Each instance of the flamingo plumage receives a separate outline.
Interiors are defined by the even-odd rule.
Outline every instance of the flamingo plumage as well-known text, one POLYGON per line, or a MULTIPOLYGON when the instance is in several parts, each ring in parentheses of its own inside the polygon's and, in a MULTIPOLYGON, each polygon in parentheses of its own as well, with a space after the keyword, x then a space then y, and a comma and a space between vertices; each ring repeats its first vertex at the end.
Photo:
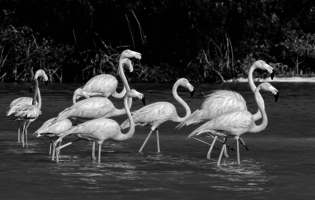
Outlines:
POLYGON ((67 119, 62 120, 58 121, 54 120, 57 118, 53 117, 44 122, 33 134, 38 138, 41 137, 48 137, 50 142, 49 151, 49 155, 51 154, 52 150, 52 142, 53 138, 55 138, 59 137, 59 135, 65 131, 69 130, 72 126, 72 124, 71 120, 67 119))
MULTIPOLYGON (((73 103, 76 103, 77 101, 80 97, 88 98, 94 96, 102 96, 107 97, 112 96, 116 98, 123 98, 126 92, 126 91, 125 87, 120 93, 116 91, 118 85, 118 81, 117 80, 113 75, 107 74, 100 74, 93 77, 82 87, 75 90, 73 97, 73 103)), ((137 52, 127 49, 122 52, 119 59, 119 66, 126 64, 130 66, 130 71, 134 70, 133 69, 132 66, 130 59, 134 58, 140 60, 141 58, 141 54, 137 52)))
POLYGON ((40 69, 38 70, 37 70, 34 77, 35 85, 34 95, 33 98, 29 97, 21 97, 14 100, 10 103, 10 107, 8 113, 7 111, 7 116, 10 117, 14 118, 16 120, 22 121, 22 127, 20 126, 18 129, 18 142, 22 142, 22 146, 28 145, 27 140, 27 130, 30 124, 38 118, 41 114, 41 110, 42 102, 41 95, 39 87, 38 78, 42 77, 44 81, 48 81, 48 77, 45 72, 44 70, 40 69), (22 133, 21 134, 21 130, 22 128, 22 133))
MULTIPOLYGON (((187 119, 180 123, 178 127, 188 126, 189 125, 203 122, 211 119, 223 114, 236 111, 243 110, 247 110, 246 100, 238 93, 234 91, 226 90, 217 90, 212 93, 206 96, 206 98, 203 102, 200 109, 198 109, 191 114, 187 119)), ((251 66, 249 70, 248 80, 251 91, 254 93, 256 88, 253 78, 253 72, 257 69, 265 70, 270 73, 273 79, 274 69, 263 60, 259 60, 254 62, 251 66)), ((257 119, 261 118, 261 115, 258 111, 255 116, 257 119)))
MULTIPOLYGON (((143 126, 147 125, 151 125, 151 129, 139 150, 141 153, 151 135, 154 131, 156 132, 157 144, 157 152, 160 152, 160 147, 158 127, 162 124, 167 121, 180 122, 184 120, 191 114, 191 110, 187 104, 182 98, 178 96, 177 89, 180 86, 187 88, 191 92, 193 92, 194 88, 189 82, 186 78, 180 78, 174 83, 172 91, 173 96, 185 109, 186 113, 184 117, 181 117, 177 114, 176 107, 172 104, 168 102, 156 102, 143 107, 136 111, 132 112, 132 116, 136 125, 140 125, 143 126)), ((125 120, 121 125, 122 128, 127 128, 130 126, 129 121, 125 120)))
MULTIPOLYGON (((237 163, 240 164, 239 140, 242 135, 248 132, 253 133, 257 133, 262 131, 266 128, 268 124, 268 120, 267 115, 265 110, 265 106, 263 98, 260 93, 260 90, 269 91, 275 96, 275 100, 277 100, 279 93, 277 89, 273 87, 270 83, 261 83, 255 90, 255 100, 258 106, 258 109, 262 115, 262 120, 261 124, 257 125, 256 123, 255 114, 252 114, 247 110, 230 112, 230 113, 223 114, 205 123, 191 133, 189 134, 188 138, 208 132, 214 134, 218 133, 221 136, 228 137, 233 137, 236 139, 237 149, 237 163)), ((222 157, 224 151, 226 151, 226 145, 224 141, 221 151, 217 164, 220 165, 222 157)))
MULTIPOLYGON (((104 97, 92 97, 76 102, 76 103, 60 112, 56 120, 62 120, 68 118, 78 118, 93 119, 103 117, 110 117, 122 115, 126 113, 126 110, 123 108, 119 109, 114 106, 114 105, 108 98, 104 97)), ((122 79, 122 81, 126 83, 124 87, 125 87, 130 90, 129 83, 128 85, 127 79, 124 73, 123 67, 129 67, 129 71, 132 72, 133 68, 130 60, 125 58, 124 61, 121 62, 119 66, 119 74, 122 79), (124 63, 128 63, 128 65, 124 65, 124 63)), ((129 104, 131 107, 131 101, 133 100, 130 100, 129 104)))
MULTIPOLYGON (((128 98, 137 98, 142 99, 143 95, 135 90, 131 90, 129 91, 126 87, 127 91, 124 101, 124 107, 126 110, 129 122, 131 125, 129 130, 127 133, 123 133, 118 123, 114 120, 102 117, 103 118, 93 119, 72 127, 70 130, 64 132, 54 143, 55 148, 59 142, 60 143, 64 137, 72 134, 84 139, 88 140, 93 141, 92 158, 93 158, 95 146, 94 147, 95 141, 98 145, 98 163, 102 162, 101 161, 101 150, 103 142, 110 139, 116 141, 124 141, 131 138, 134 134, 135 130, 135 126, 130 111, 128 103, 128 98)), ((72 144, 72 142, 70 142, 56 148, 56 161, 59 162, 59 158, 60 150, 72 144)))

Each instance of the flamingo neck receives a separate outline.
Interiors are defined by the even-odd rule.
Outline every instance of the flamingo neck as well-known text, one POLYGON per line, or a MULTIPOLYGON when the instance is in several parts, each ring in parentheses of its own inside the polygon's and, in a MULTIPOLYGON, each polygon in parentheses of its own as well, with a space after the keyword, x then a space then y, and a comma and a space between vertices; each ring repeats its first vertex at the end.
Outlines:
POLYGON ((248 81, 250 88, 253 93, 255 93, 256 87, 256 86, 254 82, 253 74, 254 72, 257 68, 256 64, 254 62, 253 66, 252 64, 249 70, 248 77, 248 81))
POLYGON ((35 79, 35 88, 34 95, 32 103, 32 105, 34 105, 38 103, 38 105, 37 105, 39 109, 41 109, 42 103, 41 94, 40 92, 38 79, 35 79))
POLYGON ((130 88, 126 77, 124 71, 123 67, 125 67, 123 66, 129 67, 129 71, 131 72, 133 71, 133 67, 131 61, 129 59, 125 58, 126 59, 121 59, 119 60, 119 64, 118 71, 121 78, 127 91, 130 91, 130 88))
POLYGON ((258 106, 258 108, 262 115, 262 121, 260 125, 258 125, 254 124, 254 125, 250 131, 250 132, 255 133, 263 131, 267 126, 268 125, 268 121, 267 114, 266 114, 264 101, 260 93, 260 87, 258 87, 255 91, 255 99, 258 106))
POLYGON ((181 122, 185 120, 191 113, 191 111, 189 107, 185 101, 180 97, 179 96, 177 92, 177 90, 179 86, 181 83, 177 81, 174 85, 172 89, 172 93, 174 98, 175 98, 177 102, 183 106, 186 112, 185 116, 183 117, 178 116, 178 113, 175 120, 177 122, 181 122))
POLYGON ((131 115, 131 114, 128 103, 129 102, 128 99, 129 97, 126 96, 124 99, 124 105, 129 121, 130 127, 127 133, 122 133, 120 130, 120 132, 116 138, 115 139, 119 141, 123 141, 131 138, 132 137, 133 137, 135 130, 135 124, 131 115))
MULTIPOLYGON (((254 62, 253 66, 252 64, 249 70, 248 77, 248 81, 250 88, 253 93, 255 93, 256 88, 257 88, 254 82, 254 78, 253 76, 254 72, 257 68, 257 66, 254 62)), ((262 115, 260 111, 258 110, 254 115, 254 119, 255 121, 261 119, 262 115)))
MULTIPOLYGON (((120 109, 116 109, 114 112, 113 116, 118 116, 126 114, 126 112, 125 105, 124 107, 120 109)), ((129 109, 131 108, 133 100, 131 99, 133 98, 129 98, 128 103, 128 105, 127 105, 129 109)))

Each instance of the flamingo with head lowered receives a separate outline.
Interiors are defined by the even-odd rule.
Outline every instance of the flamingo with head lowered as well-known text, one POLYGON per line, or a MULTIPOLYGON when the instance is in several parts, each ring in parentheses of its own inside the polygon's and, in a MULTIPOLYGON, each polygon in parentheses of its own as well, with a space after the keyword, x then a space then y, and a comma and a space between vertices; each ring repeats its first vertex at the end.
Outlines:
MULTIPOLYGON (((249 111, 245 110, 240 111, 236 111, 220 115, 205 123, 188 135, 189 139, 190 138, 196 135, 199 135, 207 132, 216 133, 220 134, 221 136, 228 137, 233 137, 236 139, 237 149, 237 163, 240 164, 240 159, 239 142, 240 136, 248 132, 253 133, 257 133, 262 131, 266 128, 268 124, 268 120, 267 115, 265 110, 265 106, 263 98, 260 93, 260 90, 268 91, 272 93, 275 97, 275 101, 277 101, 279 93, 277 89, 273 87, 270 83, 261 83, 255 90, 255 100, 258 106, 258 110, 262 113, 262 120, 261 124, 257 125, 256 123, 255 114, 251 114, 249 111)), ((223 153, 226 149, 226 144, 224 141, 218 161, 216 165, 220 165, 223 153)))
POLYGON ((33 98, 29 97, 21 97, 16 99, 11 102, 9 112, 8 110, 7 115, 8 117, 12 117, 16 120, 22 121, 22 125, 18 128, 18 142, 22 142, 22 146, 28 145, 27 138, 27 130, 30 124, 38 118, 41 113, 42 102, 41 95, 39 87, 38 78, 42 77, 44 81, 48 81, 48 78, 44 70, 40 69, 38 70, 37 70, 34 77, 35 85, 34 95, 33 98), (22 132, 21 134, 21 130, 22 128, 22 132))
MULTIPOLYGON (((136 111, 132 112, 132 116, 136 125, 140 125, 143 126, 147 125, 151 125, 151 129, 139 150, 141 153, 151 135, 154 131, 156 132, 157 144, 157 152, 160 152, 160 148, 159 135, 158 127, 162 124, 167 121, 181 122, 187 118, 191 114, 191 110, 187 104, 182 98, 178 96, 177 90, 179 86, 187 88, 190 92, 194 92, 194 88, 189 82, 186 78, 179 78, 175 83, 172 90, 173 96, 185 109, 186 113, 184 117, 180 117, 177 113, 176 109, 174 105, 168 102, 159 102, 153 103, 143 107, 136 111)), ((130 127, 130 122, 127 120, 121 124, 122 129, 130 127)))
MULTIPOLYGON (((182 122, 177 126, 178 128, 189 125, 199 123, 210 120, 223 114, 232 112, 237 111, 244 111, 248 110, 245 99, 238 93, 234 91, 226 90, 217 90, 212 93, 208 95, 202 104, 200 109, 198 109, 191 114, 187 119, 182 122)), ((250 88, 253 93, 255 92, 256 88, 253 78, 253 74, 256 69, 266 70, 270 74, 272 79, 274 75, 274 69, 263 60, 259 60, 254 62, 251 66, 249 70, 248 77, 248 81, 250 88)), ((209 150, 207 154, 207 159, 211 159, 211 153, 215 143, 218 138, 218 134, 214 138, 210 146, 209 150)), ((261 119, 261 114, 259 110, 254 115, 255 120, 261 119)), ((245 144, 241 138, 241 142, 244 146, 245 144)))
MULTIPOLYGON (((77 100, 81 97, 90 98, 88 97, 97 96, 102 96, 107 97, 112 96, 116 98, 123 98, 126 92, 125 87, 119 94, 116 90, 118 85, 118 81, 117 80, 113 75, 107 74, 101 74, 95 76, 88 81, 84 86, 75 90, 73 97, 73 103, 75 104, 77 100)), ((121 68, 121 66, 125 64, 130 66, 130 71, 132 71, 132 64, 130 60, 130 59, 134 58, 140 60, 141 58, 141 54, 137 52, 127 49, 122 52, 119 59, 119 68, 121 68)))
MULTIPOLYGON (((75 135, 80 138, 92 141, 98 143, 98 163, 102 162, 101 161, 101 151, 102 145, 105 141, 110 139, 116 141, 124 141, 131 138, 134 134, 135 130, 135 127, 128 103, 128 98, 137 98, 142 99, 143 95, 135 90, 129 90, 127 87, 127 92, 124 99, 124 107, 126 110, 129 122, 131 125, 129 131, 126 133, 121 132, 121 129, 119 125, 116 121, 104 117, 87 121, 76 126, 74 126, 70 129, 61 134, 59 138, 53 143, 55 147, 61 142, 63 138, 69 135, 75 135)), ((56 161, 59 162, 59 158, 60 150, 72 144, 72 142, 70 142, 56 148, 56 161)), ((93 142, 92 157, 93 158, 95 146, 93 142)))
POLYGON ((67 119, 62 120, 58 121, 55 121, 56 118, 54 117, 55 118, 51 118, 44 122, 41 127, 36 130, 33 134, 37 137, 41 137, 44 136, 49 138, 50 145, 49 148, 49 155, 51 155, 52 151, 52 147, 53 139, 59 137, 59 135, 65 131, 70 130, 68 129, 72 128, 72 124, 71 120, 67 119))
MULTIPOLYGON (((123 108, 119 109, 114 106, 114 105, 108 98, 104 97, 90 97, 92 98, 85 99, 78 102, 60 112, 56 119, 56 121, 62 120, 68 118, 74 118, 93 119, 103 117, 111 117, 126 114, 126 110, 123 108)), ((133 67, 131 64, 130 60, 125 58, 121 63, 119 66, 119 74, 123 82, 125 82, 124 86, 127 90, 130 89, 127 79, 124 73, 123 67, 129 67, 129 71, 131 72, 133 71, 133 67), (123 65, 123 63, 127 63, 126 62, 130 64, 128 65, 123 65)), ((132 100, 132 98, 129 102, 129 106, 131 106, 132 100)), ((142 100, 145 105, 145 99, 143 98, 142 100)))

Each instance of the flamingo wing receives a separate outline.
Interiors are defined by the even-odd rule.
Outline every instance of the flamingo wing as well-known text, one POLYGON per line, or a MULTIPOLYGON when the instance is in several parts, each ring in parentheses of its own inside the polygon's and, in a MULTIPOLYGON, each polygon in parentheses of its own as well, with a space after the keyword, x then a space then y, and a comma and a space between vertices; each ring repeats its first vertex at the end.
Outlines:
POLYGON ((152 104, 151 104, 141 108, 138 110, 132 113, 135 123, 151 123, 155 121, 160 121, 164 120, 171 115, 174 110, 174 106, 171 104, 167 102, 157 102, 152 104))

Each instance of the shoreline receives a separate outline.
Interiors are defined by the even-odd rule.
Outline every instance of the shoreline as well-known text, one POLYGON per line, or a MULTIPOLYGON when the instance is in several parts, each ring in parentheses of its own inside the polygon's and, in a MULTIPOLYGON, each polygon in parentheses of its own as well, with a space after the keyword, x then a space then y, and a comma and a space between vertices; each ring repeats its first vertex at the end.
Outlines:
MULTIPOLYGON (((257 82, 264 82, 262 81, 271 82, 285 82, 302 83, 315 83, 315 77, 274 77, 274 78, 272 81, 270 77, 269 77, 265 79, 263 78, 255 78, 254 81, 257 82)), ((227 82, 248 82, 248 79, 246 78, 238 78, 236 79, 231 79, 225 81, 227 82)))

